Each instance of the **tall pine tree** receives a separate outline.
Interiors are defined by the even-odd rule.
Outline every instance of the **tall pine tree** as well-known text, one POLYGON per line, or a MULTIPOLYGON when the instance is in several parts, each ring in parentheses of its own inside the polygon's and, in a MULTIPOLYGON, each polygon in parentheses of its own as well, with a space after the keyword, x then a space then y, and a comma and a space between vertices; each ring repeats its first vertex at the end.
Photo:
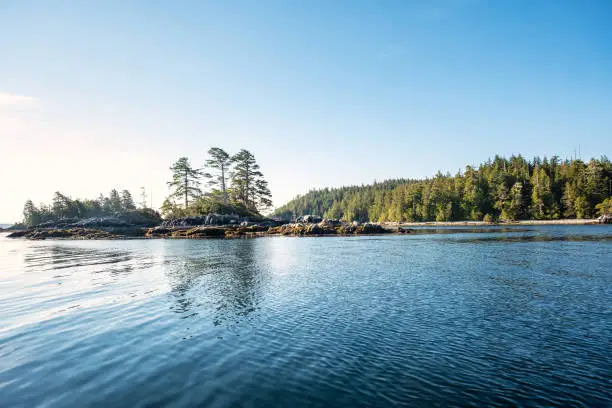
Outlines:
POLYGON ((184 208, 189 207, 189 200, 197 198, 201 196, 202 192, 200 188, 200 180, 204 175, 203 171, 192 167, 187 157, 181 157, 174 163, 170 169, 172 172, 172 180, 166 184, 173 190, 170 197, 184 200, 184 208))
POLYGON ((253 154, 243 148, 242 150, 231 158, 234 165, 232 173, 232 191, 234 199, 249 209, 255 211, 263 210, 268 208, 272 205, 271 198, 271 194, 267 184, 253 154))

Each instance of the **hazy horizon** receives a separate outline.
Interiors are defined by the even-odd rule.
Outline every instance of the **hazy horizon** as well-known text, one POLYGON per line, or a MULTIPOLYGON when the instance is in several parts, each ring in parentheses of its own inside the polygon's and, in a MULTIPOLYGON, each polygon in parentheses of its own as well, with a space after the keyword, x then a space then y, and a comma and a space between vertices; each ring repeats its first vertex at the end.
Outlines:
POLYGON ((582 159, 610 155, 609 142, 612 131, 612 30, 609 26, 612 4, 605 1, 555 3, 518 1, 491 5, 479 0, 450 0, 429 2, 289 2, 259 1, 156 3, 110 1, 102 3, 11 1, 0 3, 0 150, 3 166, 0 207, 0 223, 19 221, 24 201, 50 202, 56 190, 77 198, 93 198, 114 188, 130 190, 137 202, 141 185, 153 193, 154 208, 168 195, 169 166, 180 156, 187 156, 196 167, 204 165, 207 150, 215 145, 233 153, 244 147, 254 153, 269 184, 275 208, 309 189, 369 183, 391 178, 422 178, 482 163, 495 154, 571 158, 579 148, 582 159))

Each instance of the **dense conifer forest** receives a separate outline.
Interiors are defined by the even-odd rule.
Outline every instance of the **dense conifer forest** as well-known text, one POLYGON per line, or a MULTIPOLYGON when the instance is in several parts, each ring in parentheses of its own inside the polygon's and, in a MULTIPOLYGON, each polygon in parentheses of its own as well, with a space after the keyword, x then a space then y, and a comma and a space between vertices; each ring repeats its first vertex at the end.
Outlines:
POLYGON ((415 222, 421 221, 498 220, 516 220, 531 219, 546 220, 566 218, 592 218, 604 213, 612 212, 612 165, 606 157, 586 161, 578 160, 561 160, 557 157, 528 160, 519 155, 506 158, 497 156, 476 168, 468 167, 454 175, 437 173, 434 177, 422 180, 397 179, 366 185, 314 190, 297 197, 275 211, 275 215, 285 219, 308 214, 313 214, 334 219, 380 222, 394 221, 415 222))

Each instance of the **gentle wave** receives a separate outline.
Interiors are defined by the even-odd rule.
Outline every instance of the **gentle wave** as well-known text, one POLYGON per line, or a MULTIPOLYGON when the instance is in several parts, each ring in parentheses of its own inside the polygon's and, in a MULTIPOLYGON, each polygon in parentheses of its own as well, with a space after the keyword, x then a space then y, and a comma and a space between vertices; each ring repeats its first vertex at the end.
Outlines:
POLYGON ((586 406, 612 406, 612 349, 612 255, 609 228, 571 226, 507 231, 378 237, 264 238, 252 240, 50 241, 39 242, 0 240, 0 393, 2 406, 385 406, 586 406))

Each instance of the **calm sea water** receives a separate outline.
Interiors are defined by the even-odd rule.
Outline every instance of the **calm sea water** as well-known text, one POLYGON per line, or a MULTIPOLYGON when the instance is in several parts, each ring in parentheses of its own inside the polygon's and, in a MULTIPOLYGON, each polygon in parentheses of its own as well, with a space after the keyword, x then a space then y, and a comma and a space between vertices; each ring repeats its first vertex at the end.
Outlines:
POLYGON ((239 240, 31 241, 0 239, 0 406, 116 407, 191 406, 246 407, 355 406, 501 406, 612 407, 612 228, 604 226, 554 226, 521 231, 337 238, 267 238, 239 240))

